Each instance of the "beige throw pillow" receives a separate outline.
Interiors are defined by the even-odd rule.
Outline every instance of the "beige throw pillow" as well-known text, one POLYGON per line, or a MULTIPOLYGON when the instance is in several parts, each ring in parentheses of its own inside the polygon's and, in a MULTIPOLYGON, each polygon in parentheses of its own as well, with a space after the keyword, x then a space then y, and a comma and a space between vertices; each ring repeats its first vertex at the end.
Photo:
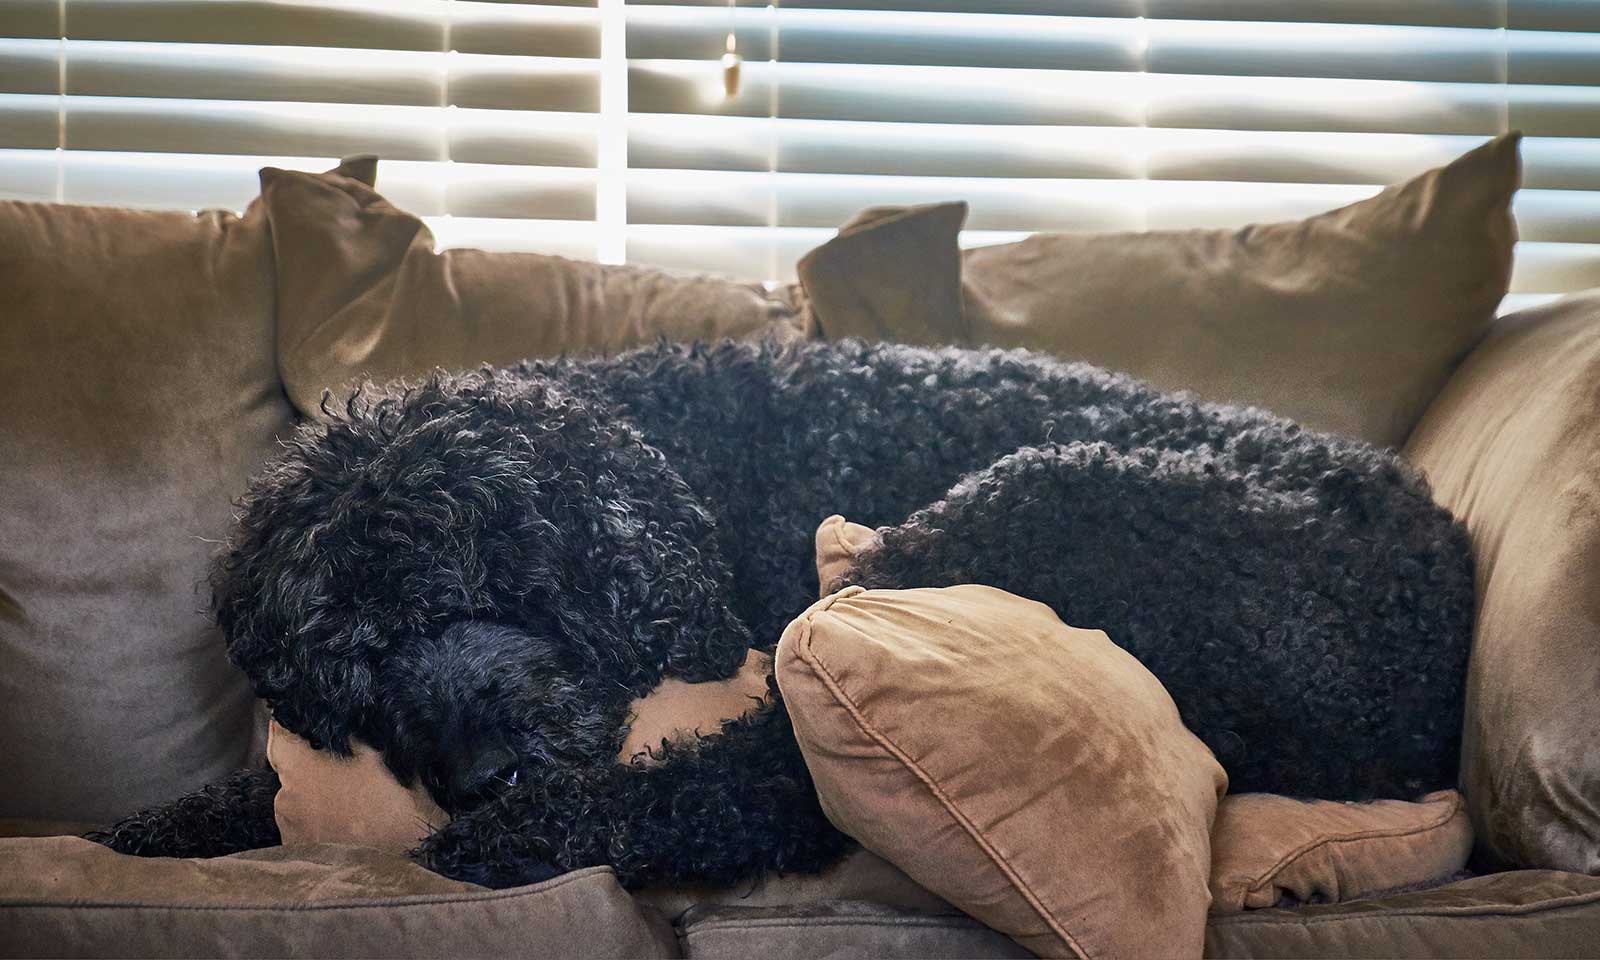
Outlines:
POLYGON ((857 556, 871 545, 876 538, 876 531, 861 524, 851 522, 839 515, 833 515, 824 520, 819 526, 815 536, 815 552, 821 595, 825 597, 834 592, 836 579, 848 571, 857 556))
POLYGON ((1227 229, 1103 234, 1041 233, 1019 242, 956 252, 965 203, 869 210, 799 262, 798 271, 823 336, 1032 348, 1126 372, 1166 390, 1192 390, 1204 400, 1262 407, 1312 426, 1389 446, 1400 446, 1460 359, 1483 337, 1508 286, 1516 233, 1509 202, 1520 183, 1519 134, 1508 134, 1372 198, 1304 220, 1227 229))
POLYGON ((1209 833, 1227 778, 1206 747, 1183 726, 1168 693, 1136 660, 1097 631, 1069 628, 1043 605, 987 587, 972 585, 935 589, 866 591, 854 586, 819 601, 787 628, 778 647, 777 677, 824 809, 834 824, 944 899, 1045 957, 1200 956, 1208 904, 1209 833))
POLYGON ((1465 866, 1472 847, 1472 830, 1462 796, 1452 789, 1429 794, 1416 803, 1393 800, 1353 803, 1309 801, 1268 794, 1243 794, 1226 797, 1220 804, 1212 835, 1211 914, 1224 914, 1273 906, 1284 898, 1303 903, 1335 903, 1451 877, 1465 866))
POLYGON ((373 189, 378 167, 370 157, 342 163, 339 176, 318 177, 272 168, 261 170, 262 194, 277 262, 278 360, 287 394, 303 414, 316 416, 323 389, 339 389, 364 376, 377 380, 421 376, 436 367, 459 370, 561 354, 604 353, 656 342, 657 338, 711 340, 752 335, 803 336, 800 308, 784 290, 769 294, 762 284, 527 253, 504 253, 470 249, 434 250, 434 236, 419 217, 398 208, 373 189))

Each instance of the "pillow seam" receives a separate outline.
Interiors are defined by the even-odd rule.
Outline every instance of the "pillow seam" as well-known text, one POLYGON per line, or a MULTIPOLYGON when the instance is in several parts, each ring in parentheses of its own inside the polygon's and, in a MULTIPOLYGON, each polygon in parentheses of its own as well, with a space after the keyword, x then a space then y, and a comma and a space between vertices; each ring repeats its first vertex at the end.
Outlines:
POLYGON ((801 657, 824 682, 836 703, 844 707, 860 731, 874 741, 920 780, 936 800, 1023 895, 1025 900, 1055 934, 1081 957, 1087 960, 1092 956, 1055 916, 1009 862, 996 851, 987 839, 946 795, 926 772, 885 736, 867 723, 861 712, 812 649, 810 639, 815 616, 830 609, 837 601, 848 598, 843 592, 834 595, 822 609, 806 613, 803 630, 797 644, 801 657))

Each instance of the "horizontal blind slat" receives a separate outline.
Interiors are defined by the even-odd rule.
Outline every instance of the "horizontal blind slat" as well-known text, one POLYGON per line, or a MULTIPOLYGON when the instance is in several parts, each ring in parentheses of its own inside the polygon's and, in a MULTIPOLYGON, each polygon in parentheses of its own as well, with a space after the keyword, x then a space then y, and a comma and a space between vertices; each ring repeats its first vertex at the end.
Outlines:
POLYGON ((61 43, 58 39, 0 39, 0 92, 26 94, 55 94, 59 92, 61 43))
MULTIPOLYGON (((1144 0, 781 0, 781 6, 793 9, 839 9, 881 11, 983 12, 1001 14, 1088 16, 1095 17, 1138 17, 1144 0)), ((626 0, 630 6, 691 6, 729 8, 728 0, 626 0)), ((740 0, 738 18, 748 16, 767 5, 766 0, 740 0)))
POLYGON ((382 49, 546 56, 598 57, 599 46, 599 11, 589 6, 498 3, 475 0, 387 0, 381 4, 359 0, 72 0, 66 6, 66 36, 73 39, 285 45, 330 48, 382 49))
POLYGON ((0 93, 56 93, 61 79, 59 59, 66 52, 66 93, 79 95, 435 105, 444 97, 456 106, 527 110, 592 111, 598 109, 599 67, 597 60, 389 50, 351 49, 332 54, 327 49, 261 45, 0 39, 0 93))
MULTIPOLYGON (((56 164, 62 164, 66 202, 178 209, 241 209, 259 193, 259 169, 268 167, 315 172, 330 169, 339 161, 333 157, 262 155, 216 155, 37 150, 0 150, 0 195, 10 198, 54 199, 56 164)), ((587 169, 385 160, 379 166, 379 188, 396 206, 421 216, 460 215, 515 223, 527 220, 593 221, 595 172, 587 169)))
POLYGON ((57 182, 61 153, 53 149, 0 149, 0 199, 52 202, 57 200, 57 182))
POLYGON ((54 39, 60 35, 60 0, 0 0, 0 24, 4 25, 3 31, 6 36, 14 38, 33 38, 54 39))
POLYGON ((0 94, 0 147, 18 149, 52 149, 59 145, 60 98, 52 95, 24 94, 0 94))
POLYGON ((1528 294, 1572 291, 1600 286, 1600 243, 1567 243, 1522 241, 1516 247, 1510 292, 1528 294))
MULTIPOLYGON (((373 153, 387 160, 433 160, 540 165, 592 166, 595 160, 596 120, 593 114, 546 113, 408 106, 254 101, 181 100, 120 97, 66 97, 65 147, 74 150, 263 154, 330 156, 373 153)), ((52 112, 56 98, 48 98, 52 112)))
MULTIPOLYGON (((687 169, 765 170, 772 161, 780 172, 875 174, 929 176, 1203 179, 1372 184, 1397 182, 1450 160, 1484 141, 1482 136, 1345 133, 1120 127, 926 124, 668 115, 634 115, 629 118, 629 157, 634 166, 687 169)), ((1600 176, 1591 186, 1600 190, 1600 176)))
MULTIPOLYGON (((741 90, 735 98, 722 97, 720 69, 710 62, 651 60, 629 64, 629 101, 632 112, 766 117, 776 83, 778 115, 798 119, 1094 126, 1141 126, 1263 130, 1494 135, 1504 127, 1506 88, 1499 84, 1433 83, 1375 80, 1196 76, 1084 71, 912 66, 807 64, 748 62, 742 68, 741 90)), ((1534 87, 1522 92, 1520 118, 1529 133, 1567 135, 1593 125, 1592 88, 1534 87)))
POLYGON ((66 36, 76 39, 241 43, 382 49, 442 50, 447 0, 399 0, 379 5, 350 0, 125 0, 74 0, 66 6, 66 36))
MULTIPOLYGON (((1503 26, 1503 0, 1314 0, 1080 0, 782 0, 783 9, 971 13, 1137 18, 1141 16, 1177 19, 1333 23, 1355 23, 1492 28, 1503 26)), ((630 5, 649 6, 671 5, 727 8, 726 0, 629 0, 630 5)), ((743 0, 739 17, 749 15, 764 4, 743 0)))
POLYGON ((1507 7, 1508 25, 1514 29, 1600 32, 1600 6, 1588 0, 1508 0, 1507 7))

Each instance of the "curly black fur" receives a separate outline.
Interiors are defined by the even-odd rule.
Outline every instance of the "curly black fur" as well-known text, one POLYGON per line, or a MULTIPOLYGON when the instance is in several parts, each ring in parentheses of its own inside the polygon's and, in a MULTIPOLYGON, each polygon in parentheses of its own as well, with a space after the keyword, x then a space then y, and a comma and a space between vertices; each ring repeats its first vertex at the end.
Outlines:
MULTIPOLYGON (((655 763, 615 764, 630 700, 671 674, 695 681, 730 675, 752 643, 769 646, 819 590, 810 547, 817 522, 834 512, 880 528, 880 542, 842 582, 889 587, 983 582, 1048 603, 1068 622, 1103 629, 1164 681, 1188 723, 1228 768, 1234 788, 1344 799, 1413 795, 1454 782, 1473 597, 1466 535, 1397 456, 1255 411, 1197 403, 1091 367, 1019 351, 938 350, 863 344, 723 344, 649 348, 609 359, 559 360, 430 381, 354 402, 301 432, 243 500, 243 516, 213 579, 215 607, 234 657, 288 729, 339 752, 355 737, 378 747, 401 779, 421 778, 454 819, 421 846, 419 860, 447 874, 502 886, 606 862, 628 883, 735 880, 767 870, 818 870, 845 842, 824 820, 780 700, 689 745, 666 745, 655 763)), ((121 849, 138 847, 133 828, 110 838, 121 849)))

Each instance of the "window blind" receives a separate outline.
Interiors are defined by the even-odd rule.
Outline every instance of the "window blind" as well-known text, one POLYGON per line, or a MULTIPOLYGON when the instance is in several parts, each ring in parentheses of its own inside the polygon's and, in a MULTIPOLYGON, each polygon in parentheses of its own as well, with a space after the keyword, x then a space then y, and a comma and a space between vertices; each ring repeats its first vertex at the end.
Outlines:
POLYGON ((1511 128, 1526 132, 1514 302, 1600 284, 1600 3, 1558 0, 785 0, 777 5, 677 2, 498 3, 469 0, 279 0, 0 0, 0 92, 0 188, 7 196, 180 207, 239 206, 254 194, 257 165, 321 168, 343 153, 379 153, 382 191, 430 220, 442 244, 537 250, 786 280, 796 259, 862 206, 962 198, 972 202, 965 244, 1011 239, 1036 230, 1134 230, 1230 225, 1308 215, 1376 192, 1511 128), (744 60, 736 94, 724 94, 720 61, 730 31, 744 60))
POLYGON ((596 6, 426 0, 46 0, 0 0, 0 183, 6 197, 188 209, 241 208, 258 192, 256 169, 269 164, 295 169, 327 169, 340 155, 379 154, 382 191, 398 205, 426 217, 445 243, 538 248, 584 258, 598 256, 597 205, 602 169, 600 121, 602 18, 596 6))

